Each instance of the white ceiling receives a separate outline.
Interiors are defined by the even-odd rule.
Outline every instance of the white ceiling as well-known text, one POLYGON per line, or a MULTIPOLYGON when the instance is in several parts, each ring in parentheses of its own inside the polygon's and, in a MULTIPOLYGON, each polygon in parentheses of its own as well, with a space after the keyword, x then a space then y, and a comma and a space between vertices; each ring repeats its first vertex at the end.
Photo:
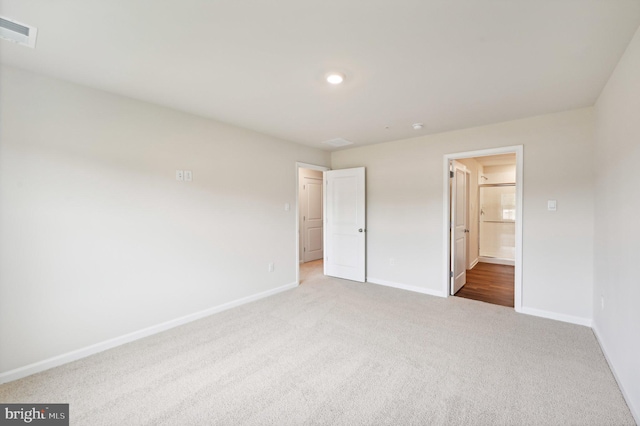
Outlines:
POLYGON ((451 130, 592 105, 640 23, 640 0, 367 0, 190 0, 170 1, 148 0, 1 0, 0 15, 39 28, 36 50, 0 41, 0 59, 3 63, 223 121, 284 139, 326 149, 335 149, 320 142, 339 137, 352 141, 357 146, 451 130), (345 73, 347 79, 342 86, 331 86, 323 80, 324 73, 335 70, 345 73), (410 125, 424 122, 424 129, 416 131, 410 125))

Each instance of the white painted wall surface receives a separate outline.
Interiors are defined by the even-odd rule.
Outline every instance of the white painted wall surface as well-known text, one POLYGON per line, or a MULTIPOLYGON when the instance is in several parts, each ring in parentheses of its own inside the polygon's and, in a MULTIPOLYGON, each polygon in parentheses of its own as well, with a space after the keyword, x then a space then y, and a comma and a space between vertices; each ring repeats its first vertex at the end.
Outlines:
POLYGON ((14 69, 1 68, 0 207, 0 373, 21 367, 183 316, 295 282, 296 161, 329 166, 328 153, 176 111, 14 69), (193 182, 176 182, 175 169, 192 170, 193 182), (268 262, 275 262, 275 272, 268 273, 268 262), (285 212, 285 202, 293 208, 285 212))
POLYGON ((550 314, 588 324, 592 316, 593 272, 593 168, 594 126, 593 107, 458 131, 333 152, 332 165, 333 169, 361 166, 367 167, 367 203, 368 227, 367 231, 368 277, 377 281, 422 288, 434 292, 441 292, 443 283, 443 266, 444 256, 442 244, 443 202, 443 158, 444 154, 507 146, 524 145, 523 307, 541 314, 550 314), (546 208, 548 199, 558 199, 558 211, 549 213, 546 208), (390 266, 389 258, 396 259, 396 266, 390 266))
POLYGON ((488 179, 481 179, 483 184, 515 183, 516 179, 516 165, 497 165, 495 166, 484 166, 483 168, 482 175, 488 179))
POLYGON ((594 329, 616 375, 636 420, 640 425, 640 288, 638 270, 640 263, 640 224, 637 219, 640 206, 640 33, 639 29, 596 103, 597 138, 596 143, 596 193, 594 322, 594 329))

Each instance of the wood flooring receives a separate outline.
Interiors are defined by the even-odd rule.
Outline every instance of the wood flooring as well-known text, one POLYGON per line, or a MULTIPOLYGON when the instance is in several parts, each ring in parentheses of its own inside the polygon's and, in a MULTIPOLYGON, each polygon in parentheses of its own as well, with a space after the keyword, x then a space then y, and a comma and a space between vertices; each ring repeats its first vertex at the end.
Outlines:
POLYGON ((455 295, 461 297, 485 302, 510 307, 514 307, 514 266, 485 263, 480 262, 472 269, 467 271, 467 282, 455 295))

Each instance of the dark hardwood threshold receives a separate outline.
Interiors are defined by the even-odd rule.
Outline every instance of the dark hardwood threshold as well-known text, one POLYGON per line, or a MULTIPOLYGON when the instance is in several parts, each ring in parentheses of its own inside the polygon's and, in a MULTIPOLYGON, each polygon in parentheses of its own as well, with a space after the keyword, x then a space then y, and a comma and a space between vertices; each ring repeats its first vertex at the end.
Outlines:
POLYGON ((472 269, 467 271, 467 283, 454 295, 456 296, 485 302, 514 308, 514 266, 485 263, 480 262, 472 269))

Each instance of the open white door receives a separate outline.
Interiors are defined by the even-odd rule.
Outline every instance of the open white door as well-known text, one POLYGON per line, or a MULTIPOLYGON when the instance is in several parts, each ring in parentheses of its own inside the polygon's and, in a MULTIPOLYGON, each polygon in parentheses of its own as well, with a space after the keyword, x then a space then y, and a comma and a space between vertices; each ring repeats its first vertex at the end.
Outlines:
POLYGON ((456 161, 452 161, 451 189, 451 270, 453 273, 451 279, 451 294, 453 295, 466 284, 466 253, 467 249, 466 245, 468 229, 467 228, 467 217, 466 204, 467 196, 466 173, 466 167, 462 164, 456 161))
POLYGON ((365 171, 364 167, 329 171, 324 171, 325 187, 325 248, 324 271, 325 275, 361 282, 365 282, 365 230, 365 171))

